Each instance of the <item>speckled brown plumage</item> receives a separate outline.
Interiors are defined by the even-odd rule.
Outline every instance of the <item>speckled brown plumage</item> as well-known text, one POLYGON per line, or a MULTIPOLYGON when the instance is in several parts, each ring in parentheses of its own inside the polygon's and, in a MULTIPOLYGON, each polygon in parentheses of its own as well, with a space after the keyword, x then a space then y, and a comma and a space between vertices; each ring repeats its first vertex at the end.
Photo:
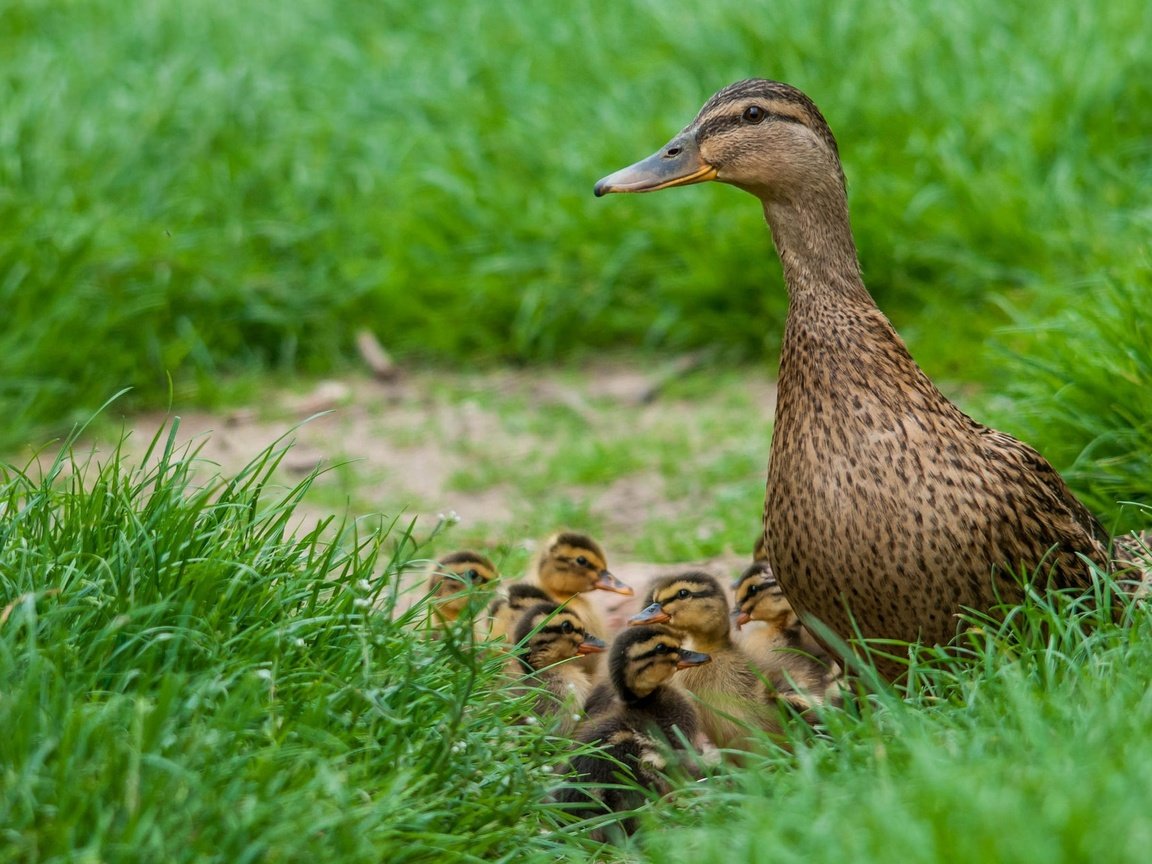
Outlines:
MULTIPOLYGON (((814 616, 842 637, 943 643, 956 634, 956 614, 965 606, 981 610, 1023 598, 1016 574, 1038 572, 1058 587, 1082 588, 1090 583, 1086 559, 1110 567, 1106 533, 1045 459, 1031 447, 971 419, 943 396, 918 366, 863 284, 849 221, 844 179, 834 137, 810 98, 787 84, 755 79, 736 83, 713 96, 687 128, 656 155, 601 180, 596 192, 645 191, 715 179, 758 196, 783 266, 790 301, 782 347, 776 417, 767 482, 763 548, 788 599, 801 616, 814 616)), ((896 678, 902 664, 880 660, 881 673, 896 678)))

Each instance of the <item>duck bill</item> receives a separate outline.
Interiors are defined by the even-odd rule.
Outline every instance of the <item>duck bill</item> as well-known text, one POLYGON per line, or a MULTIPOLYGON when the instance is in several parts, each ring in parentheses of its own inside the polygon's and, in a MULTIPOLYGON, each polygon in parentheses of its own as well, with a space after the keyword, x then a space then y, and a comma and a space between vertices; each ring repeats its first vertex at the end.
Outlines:
POLYGON ((634 593, 633 589, 624 583, 607 570, 602 570, 598 575, 597 581, 594 584, 594 588, 608 591, 627 596, 632 596, 634 593))
POLYGON ((701 665, 711 662, 712 659, 710 655, 703 653, 685 649, 681 649, 677 669, 683 669, 701 665))
POLYGON ((752 619, 751 615, 747 612, 736 610, 732 614, 733 622, 738 630, 742 629, 743 625, 749 623, 752 619))
POLYGON ((649 192, 667 188, 704 182, 716 179, 717 169, 702 159, 693 134, 682 133, 650 157, 606 176, 596 183, 593 191, 597 197, 612 193, 626 193, 649 192))
POLYGON ((607 646, 603 640, 589 634, 585 636, 584 640, 577 646, 577 655, 587 655, 600 653, 606 650, 607 646))
POLYGON ((640 612, 630 617, 627 622, 630 625, 652 624, 663 623, 671 620, 671 616, 664 611, 659 603, 653 603, 640 612))

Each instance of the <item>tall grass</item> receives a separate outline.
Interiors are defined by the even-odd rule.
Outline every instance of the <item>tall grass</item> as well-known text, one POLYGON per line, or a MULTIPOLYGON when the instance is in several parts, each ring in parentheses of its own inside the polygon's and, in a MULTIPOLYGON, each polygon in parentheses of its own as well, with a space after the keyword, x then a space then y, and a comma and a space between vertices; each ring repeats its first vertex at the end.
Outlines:
POLYGON ((1033 597, 1002 624, 972 619, 969 635, 956 650, 923 652, 913 664, 914 680, 903 697, 881 692, 861 704, 859 716, 829 715, 830 737, 808 741, 787 760, 773 759, 734 776, 729 787, 697 791, 687 819, 680 810, 654 811, 642 845, 649 860, 672 862, 804 862, 1143 861, 1152 830, 1141 809, 1152 788, 1150 701, 1141 669, 1152 659, 1148 610, 1126 603, 1127 614, 1119 624, 1091 604, 1057 596, 1033 597))
POLYGON ((1093 509, 1111 521, 1117 530, 1149 526, 1148 506, 1152 504, 1152 330, 1148 309, 1152 288, 1152 261, 1133 250, 1133 262, 1079 286, 1080 295, 1068 309, 1041 322, 1032 321, 1027 311, 1012 310, 1033 347, 1027 354, 1015 353, 1008 362, 1023 373, 1012 378, 1004 393, 1012 399, 993 408, 1005 425, 1039 446, 1093 509))
POLYGON ((401 355, 460 361, 551 358, 624 345, 671 348, 704 344, 753 355, 775 344, 784 300, 766 233, 754 203, 732 190, 687 189, 650 199, 594 202, 589 190, 596 177, 655 149, 688 120, 707 94, 737 78, 760 74, 793 81, 817 98, 840 138, 850 182, 855 223, 868 282, 932 369, 967 379, 983 374, 973 349, 1005 294, 1045 315, 1061 309, 1082 278, 1123 258, 1143 234, 1124 217, 1142 206, 1149 179, 1152 11, 1139 0, 1094 7, 1057 2, 1039 9, 985 0, 844 4, 719 2, 697 11, 644 1, 577 0, 560 11, 546 4, 304 0, 55 3, 9 0, 0 6, 0 216, 0 303, 6 311, 0 347, 6 447, 45 425, 65 428, 122 386, 133 385, 136 404, 165 402, 173 382, 179 396, 218 400, 223 374, 244 370, 328 370, 351 354, 352 331, 367 324, 401 355))
POLYGON ((157 439, 145 463, 129 464, 118 451, 68 474, 61 458, 41 479, 9 468, 0 487, 0 595, 5 604, 0 620, 0 857, 4 861, 341 861, 546 860, 553 844, 541 830, 551 824, 541 801, 557 746, 538 729, 508 723, 523 704, 490 698, 500 663, 475 654, 460 633, 437 641, 422 637, 414 627, 422 606, 402 614, 395 606, 399 575, 417 549, 403 529, 322 523, 296 535, 287 529, 311 478, 288 490, 271 489, 268 477, 283 452, 271 449, 235 477, 198 487, 189 482, 194 459, 174 453, 168 437, 157 439))
MULTIPOLYGON (((313 476, 286 490, 270 480, 284 449, 274 446, 236 475, 203 483, 197 456, 175 451, 176 428, 156 437, 144 458, 130 462, 121 449, 67 471, 65 457, 31 472, 5 468, 0 495, 0 861, 395 861, 496 860, 808 861, 1143 860, 1152 832, 1144 812, 1152 781, 1152 708, 1143 672, 1152 662, 1152 621, 1145 604, 1127 600, 1115 617, 1103 578, 1089 598, 1037 594, 998 617, 973 617, 953 648, 913 650, 908 687, 862 695, 844 711, 827 710, 822 735, 797 720, 789 752, 770 746, 743 768, 721 768, 642 809, 642 831, 623 849, 596 849, 578 825, 565 828, 545 796, 570 745, 516 720, 531 697, 510 699, 498 680, 500 660, 472 652, 466 629, 431 640, 418 627, 428 609, 398 603, 400 576, 422 549, 402 522, 298 525, 297 504, 310 490, 313 476)), ((667 526, 655 518, 636 531, 660 535, 667 526)))

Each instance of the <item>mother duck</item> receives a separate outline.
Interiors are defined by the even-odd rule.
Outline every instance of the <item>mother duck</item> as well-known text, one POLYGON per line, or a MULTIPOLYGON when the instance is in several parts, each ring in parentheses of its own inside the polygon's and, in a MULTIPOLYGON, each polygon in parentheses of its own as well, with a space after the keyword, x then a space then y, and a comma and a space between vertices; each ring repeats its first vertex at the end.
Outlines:
MULTIPOLYGON (((788 600, 805 619, 816 618, 841 637, 944 644, 956 634, 958 611, 1021 601, 1024 591, 1019 573, 1062 588, 1086 588, 1090 583, 1088 560, 1106 569, 1112 566, 1107 533, 1046 460, 1028 445, 974 421, 943 396, 914 360, 863 284, 849 220, 845 181, 834 136, 817 106, 795 86, 752 78, 727 87, 710 98, 690 124, 658 152, 597 182, 594 194, 651 191, 714 180, 741 188, 759 198, 783 267, 789 302, 779 370, 778 397, 767 484, 762 547, 788 600)), ((876 668, 890 680, 899 676, 903 664, 879 649, 876 668)))

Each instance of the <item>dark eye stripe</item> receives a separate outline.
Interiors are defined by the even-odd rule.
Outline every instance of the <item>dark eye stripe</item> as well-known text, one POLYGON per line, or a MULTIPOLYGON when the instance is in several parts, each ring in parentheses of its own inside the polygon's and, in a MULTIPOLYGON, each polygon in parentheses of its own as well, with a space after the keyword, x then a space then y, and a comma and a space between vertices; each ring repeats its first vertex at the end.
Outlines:
POLYGON ((666 643, 659 643, 650 649, 640 654, 633 657, 633 662, 649 659, 662 656, 669 656, 678 652, 679 648, 673 646, 666 643), (662 644, 668 649, 662 653, 659 649, 662 644))
MULTIPOLYGON (((741 115, 730 115, 724 115, 710 118, 701 123, 697 133, 697 140, 713 135, 725 132, 745 125, 741 115)), ((766 121, 778 121, 795 123, 801 125, 807 125, 800 118, 763 109, 765 113, 763 118, 758 125, 762 125, 766 121)))
MULTIPOLYGON (((540 628, 537 632, 543 634, 564 634, 563 621, 559 624, 550 624, 540 628)), ((571 633, 581 634, 585 631, 573 624, 572 627, 571 633)))
POLYGON ((705 589, 698 591, 689 591, 689 597, 683 598, 677 596, 679 589, 672 593, 657 601, 662 605, 666 603, 670 603, 676 600, 698 599, 708 597, 717 596, 715 592, 710 589, 705 589))

